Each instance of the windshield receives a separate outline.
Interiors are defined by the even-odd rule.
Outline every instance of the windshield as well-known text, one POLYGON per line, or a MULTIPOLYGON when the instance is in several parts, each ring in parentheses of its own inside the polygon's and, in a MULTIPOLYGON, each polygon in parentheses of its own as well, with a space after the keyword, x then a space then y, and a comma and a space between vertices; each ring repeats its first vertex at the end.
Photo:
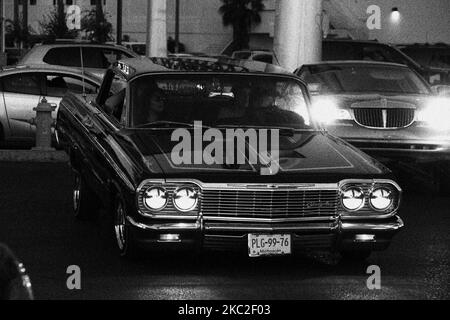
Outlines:
POLYGON ((225 127, 259 127, 305 129, 312 129, 305 94, 305 90, 301 84, 294 79, 281 77, 241 75, 199 74, 183 74, 185 75, 145 76, 139 77, 130 84, 131 100, 132 126, 138 128, 158 126, 162 124, 169 126, 176 126, 181 124, 190 125, 200 121, 206 126, 225 127))
POLYGON ((328 65, 310 66, 301 71, 300 77, 309 84, 314 84, 315 89, 318 94, 366 93, 374 93, 416 94, 430 94, 429 90, 426 84, 412 71, 406 68, 385 66, 367 65, 328 65))

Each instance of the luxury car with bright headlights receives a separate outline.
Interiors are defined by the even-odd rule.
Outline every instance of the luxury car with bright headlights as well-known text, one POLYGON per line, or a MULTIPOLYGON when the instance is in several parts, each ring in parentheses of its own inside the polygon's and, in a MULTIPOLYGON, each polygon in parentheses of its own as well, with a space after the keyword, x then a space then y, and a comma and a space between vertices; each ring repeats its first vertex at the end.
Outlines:
POLYGON ((342 140, 326 133, 310 116, 310 102, 306 85, 294 75, 274 66, 258 62, 238 61, 224 63, 212 58, 155 58, 122 60, 107 71, 98 95, 85 97, 71 93, 61 101, 56 128, 60 142, 69 155, 75 178, 73 200, 75 215, 81 219, 92 219, 101 204, 111 213, 118 247, 122 256, 134 255, 141 249, 191 249, 238 250, 254 257, 293 254, 301 250, 312 249, 340 252, 344 257, 365 258, 373 251, 386 249, 394 236, 404 225, 398 214, 402 191, 386 167, 342 140), (267 141, 279 170, 270 171, 267 162, 254 163, 250 161, 255 143, 261 148, 267 141), (178 150, 180 136, 188 147, 178 150), (240 134, 246 134, 241 144, 234 145, 240 134), (266 140, 269 135, 278 139, 266 140))
POLYGON ((303 66, 295 73, 307 83, 312 95, 313 117, 326 125, 328 131, 381 160, 406 160, 422 163, 444 161, 450 160, 450 98, 432 93, 432 88, 417 74, 406 66, 391 63, 339 61, 303 66))

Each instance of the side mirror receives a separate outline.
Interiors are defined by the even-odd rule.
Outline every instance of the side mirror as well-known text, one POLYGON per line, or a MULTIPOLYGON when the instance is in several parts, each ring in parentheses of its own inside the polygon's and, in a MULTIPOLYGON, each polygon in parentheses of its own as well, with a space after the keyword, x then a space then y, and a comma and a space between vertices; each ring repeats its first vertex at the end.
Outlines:
POLYGON ((432 86, 432 91, 436 94, 440 96, 450 96, 450 86, 448 85, 434 85, 436 86, 432 86))
POLYGON ((323 86, 319 83, 311 83, 309 84, 308 85, 308 89, 311 95, 316 95, 320 94, 322 87, 323 86))

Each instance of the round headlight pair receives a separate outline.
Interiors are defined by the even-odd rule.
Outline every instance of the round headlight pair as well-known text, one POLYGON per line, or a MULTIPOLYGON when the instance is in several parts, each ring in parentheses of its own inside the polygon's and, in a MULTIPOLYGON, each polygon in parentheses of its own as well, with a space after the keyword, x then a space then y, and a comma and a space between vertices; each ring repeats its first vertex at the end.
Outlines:
MULTIPOLYGON (((391 191, 386 188, 375 188, 371 193, 369 199, 370 204, 372 208, 378 211, 383 211, 388 209, 392 206, 394 199, 392 191, 391 191)), ((365 196, 363 191, 359 188, 349 188, 343 192, 342 197, 342 203, 345 209, 349 211, 357 211, 363 208, 365 203, 365 196)))
MULTIPOLYGON (((176 190, 173 195, 173 203, 176 209, 182 212, 188 212, 193 210, 197 206, 198 200, 198 195, 196 191, 192 188, 188 187, 183 187, 176 190)), ((169 201, 169 194, 164 188, 160 187, 153 187, 145 191, 143 198, 144 203, 147 208, 153 211, 160 211, 164 209, 167 205, 169 201)))

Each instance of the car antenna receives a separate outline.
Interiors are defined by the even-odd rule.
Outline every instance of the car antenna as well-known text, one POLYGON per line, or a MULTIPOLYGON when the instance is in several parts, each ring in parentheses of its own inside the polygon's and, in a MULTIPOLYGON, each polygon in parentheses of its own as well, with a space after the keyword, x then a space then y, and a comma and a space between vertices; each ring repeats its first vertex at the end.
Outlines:
POLYGON ((81 62, 82 80, 82 95, 85 101, 87 101, 87 98, 85 84, 85 79, 84 77, 85 73, 84 69, 84 65, 83 50, 81 45, 80 47, 80 54, 81 62))

